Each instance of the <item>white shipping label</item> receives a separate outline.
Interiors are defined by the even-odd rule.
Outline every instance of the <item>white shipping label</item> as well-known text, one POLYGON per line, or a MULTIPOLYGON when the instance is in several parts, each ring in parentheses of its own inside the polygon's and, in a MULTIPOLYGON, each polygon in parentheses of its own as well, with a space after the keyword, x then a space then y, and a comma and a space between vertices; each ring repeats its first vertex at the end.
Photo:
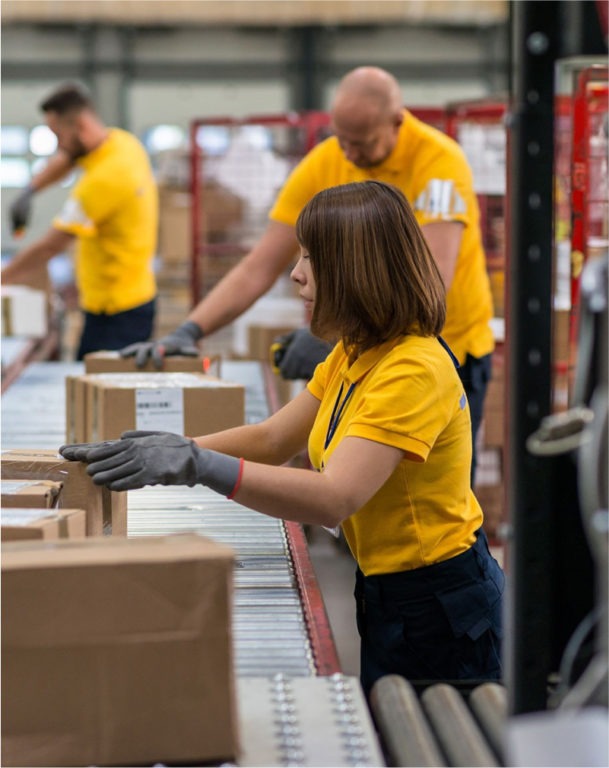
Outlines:
POLYGON ((184 435, 184 414, 183 389, 176 387, 170 388, 146 389, 136 389, 135 393, 136 415, 136 430, 144 430, 165 431, 184 435))

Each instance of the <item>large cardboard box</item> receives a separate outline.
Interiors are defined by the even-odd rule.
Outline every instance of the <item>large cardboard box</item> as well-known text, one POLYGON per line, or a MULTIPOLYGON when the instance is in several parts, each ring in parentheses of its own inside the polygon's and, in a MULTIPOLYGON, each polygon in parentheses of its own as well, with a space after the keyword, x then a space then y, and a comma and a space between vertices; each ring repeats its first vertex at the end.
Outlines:
POLYGON ((3 508, 1 512, 1 524, 0 529, 2 541, 17 541, 35 539, 48 539, 83 538, 86 534, 86 514, 84 510, 55 510, 16 508, 3 508))
POLYGON ((245 423, 245 389, 243 385, 203 374, 187 373, 145 373, 127 373, 89 374, 67 382, 67 395, 72 398, 66 402, 67 434, 76 436, 76 442, 94 442, 119 438, 123 431, 136 429, 167 431, 193 437, 241 425, 245 423))
MULTIPOLYGON (((100 351, 85 355, 84 359, 85 367, 85 374, 110 373, 132 373, 145 372, 154 373, 159 372, 154 366, 150 358, 142 369, 137 369, 134 357, 123 358, 118 351, 100 351)), ((175 372, 205 373, 210 359, 204 356, 166 356, 164 360, 163 367, 160 372, 168 373, 175 372)))
POLYGON ((62 487, 61 483, 48 480, 13 480, 8 478, 0 481, 1 501, 1 507, 24 508, 51 508, 56 505, 62 487))
POLYGON ((51 542, 2 544, 2 759, 5 766, 66 766, 214 764, 235 759, 238 753, 232 639, 232 574, 234 558, 232 550, 194 534, 126 539, 102 538, 51 542))
POLYGON ((86 531, 88 536, 100 536, 105 533, 114 536, 125 536, 127 532, 127 492, 115 492, 94 484, 91 478, 87 473, 85 464, 64 459, 52 449, 13 449, 0 453, 0 468, 2 480, 49 480, 60 483, 62 487, 55 506, 61 509, 84 509, 86 513, 86 531))

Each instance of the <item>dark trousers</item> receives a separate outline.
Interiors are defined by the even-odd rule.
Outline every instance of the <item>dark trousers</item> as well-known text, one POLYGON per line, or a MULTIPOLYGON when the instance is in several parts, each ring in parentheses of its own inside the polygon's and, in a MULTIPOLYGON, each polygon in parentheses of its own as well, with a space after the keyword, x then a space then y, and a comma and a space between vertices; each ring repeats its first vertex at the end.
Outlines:
POLYGON ((458 368, 458 372, 463 383, 470 410, 472 429, 472 454, 471 477, 471 486, 474 486, 477 462, 476 439, 479 427, 483 417, 484 402, 489 381, 491 377, 491 354, 478 358, 467 355, 465 363, 458 368))
POLYGON ((86 353, 104 350, 119 350, 132 343, 147 341, 152 336, 155 313, 155 299, 147 303, 126 311, 113 314, 96 314, 84 311, 84 325, 77 354, 77 360, 82 360, 86 353))
POLYGON ((361 683, 367 697, 376 679, 388 674, 398 674, 411 681, 444 680, 499 680, 501 675, 502 601, 505 578, 502 570, 489 551, 486 535, 480 528, 475 544, 467 551, 447 561, 411 571, 366 577, 357 569, 355 590, 357 625, 361 640, 361 683))

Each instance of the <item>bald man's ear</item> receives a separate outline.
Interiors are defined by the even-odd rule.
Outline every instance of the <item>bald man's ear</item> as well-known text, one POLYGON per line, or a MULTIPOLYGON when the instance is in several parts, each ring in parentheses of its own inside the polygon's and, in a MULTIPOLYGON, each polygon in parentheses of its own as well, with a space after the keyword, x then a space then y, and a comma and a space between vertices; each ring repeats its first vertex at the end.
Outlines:
POLYGON ((403 110, 400 110, 399 112, 395 114, 394 119, 394 127, 399 128, 402 124, 404 120, 404 114, 403 110))

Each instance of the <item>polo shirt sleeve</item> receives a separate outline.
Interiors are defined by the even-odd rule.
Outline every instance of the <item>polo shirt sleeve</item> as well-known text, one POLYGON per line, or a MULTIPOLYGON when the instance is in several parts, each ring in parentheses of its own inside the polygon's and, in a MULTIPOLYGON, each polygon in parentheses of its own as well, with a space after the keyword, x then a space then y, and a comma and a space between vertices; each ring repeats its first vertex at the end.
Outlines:
POLYGON ((450 413, 455 406, 459 394, 456 387, 442 385, 442 365, 436 370, 415 360, 395 363, 375 373, 374 380, 368 388, 351 420, 347 435, 371 440, 396 447, 406 452, 411 460, 425 462, 439 434, 444 430, 450 419, 450 413))
POLYGON ((473 175, 462 150, 458 149, 448 152, 438 152, 426 162, 417 175, 415 192, 413 198, 413 210, 420 226, 445 221, 460 222, 466 225, 471 221, 472 211, 467 209, 473 202, 473 175))
POLYGON ((97 234, 99 224, 109 217, 124 200, 129 193, 129 185, 118 178, 111 178, 106 174, 102 175, 90 170, 78 182, 62 208, 53 221, 54 227, 79 237, 91 237, 97 234))

